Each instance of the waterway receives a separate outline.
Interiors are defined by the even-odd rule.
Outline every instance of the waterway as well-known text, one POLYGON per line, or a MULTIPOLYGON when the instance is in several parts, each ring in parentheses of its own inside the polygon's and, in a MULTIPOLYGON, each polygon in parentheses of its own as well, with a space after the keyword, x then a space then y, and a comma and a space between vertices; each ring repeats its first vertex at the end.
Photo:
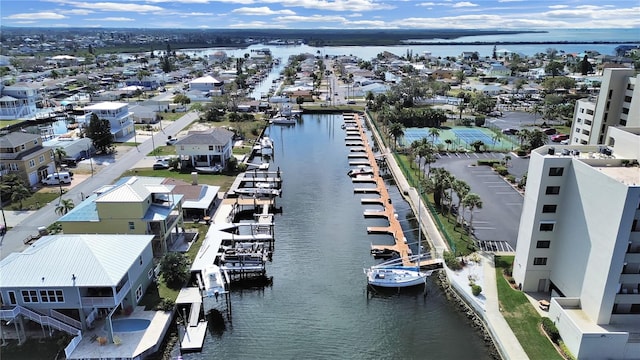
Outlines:
MULTIPOLYGON (((255 289, 234 289, 231 294, 233 316, 225 331, 217 335, 207 334, 203 352, 182 355, 185 360, 198 359, 473 359, 483 360, 491 358, 483 341, 461 313, 449 303, 432 279, 428 281, 426 297, 422 291, 380 294, 368 293, 363 268, 376 262, 369 253, 371 243, 389 241, 391 237, 368 235, 365 227, 379 225, 381 220, 364 219, 361 195, 352 193, 354 186, 346 174, 349 168, 341 115, 303 115, 301 123, 290 127, 271 126, 267 131, 276 144, 272 166, 281 168, 283 179, 283 195, 276 201, 283 211, 275 217, 275 251, 272 263, 268 264, 267 274, 274 279, 271 286, 255 289)), ((409 207, 403 200, 395 186, 390 185, 390 193, 409 242, 414 242, 418 236, 409 207)))

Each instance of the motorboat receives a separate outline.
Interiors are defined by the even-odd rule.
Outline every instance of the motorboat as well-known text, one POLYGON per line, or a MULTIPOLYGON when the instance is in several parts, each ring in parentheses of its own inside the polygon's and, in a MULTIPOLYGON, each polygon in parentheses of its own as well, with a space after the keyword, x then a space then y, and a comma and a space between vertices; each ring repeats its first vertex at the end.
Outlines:
POLYGON ((222 272, 220 268, 216 265, 209 265, 204 269, 202 273, 203 277, 204 295, 206 297, 210 297, 214 296, 217 298, 218 296, 226 291, 225 284, 225 280, 222 272))
POLYGON ((369 166, 361 165, 357 167, 348 171, 347 175, 351 177, 355 177, 363 175, 373 175, 373 170, 374 169, 369 166))
POLYGON ((236 193, 244 195, 257 196, 278 196, 282 193, 280 189, 270 188, 256 187, 254 188, 240 188, 235 190, 236 193))
POLYGON ((427 276, 429 276, 433 271, 422 272, 417 267, 395 266, 391 266, 377 265, 363 270, 367 277, 367 281, 369 285, 373 286, 391 288, 411 287, 425 284, 427 276))
POLYGON ((217 164, 213 166, 201 167, 195 167, 195 170, 200 173, 209 174, 218 174, 222 172, 223 168, 221 165, 217 164))
POLYGON ((265 136, 260 140, 261 154, 264 155, 272 155, 273 153, 273 143, 272 139, 267 136, 265 136))
POLYGON ((296 123, 296 119, 292 117, 282 116, 276 116, 270 120, 270 123, 278 125, 295 125, 296 123))
POLYGON ((399 256, 398 252, 394 250, 387 248, 378 248, 372 247, 371 250, 371 254, 374 258, 381 259, 388 259, 390 258, 399 256))

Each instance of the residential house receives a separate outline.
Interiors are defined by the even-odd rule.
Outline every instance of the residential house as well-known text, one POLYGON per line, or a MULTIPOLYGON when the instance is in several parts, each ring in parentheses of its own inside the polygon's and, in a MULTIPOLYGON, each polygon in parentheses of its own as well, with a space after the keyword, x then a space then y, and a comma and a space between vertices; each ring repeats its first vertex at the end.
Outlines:
POLYGON ((173 192, 183 196, 182 210, 184 219, 202 219, 207 216, 211 216, 215 212, 215 208, 222 199, 219 195, 220 187, 203 184, 198 184, 198 173, 193 175, 192 183, 190 184, 181 180, 170 178, 166 178, 161 184, 174 186, 173 192))
POLYGON ((132 119, 133 115, 129 110, 128 103, 116 102, 102 102, 84 107, 87 125, 91 115, 92 114, 97 115, 99 119, 103 119, 108 120, 111 126, 111 133, 115 141, 121 141, 133 136, 135 133, 135 127, 132 119))
POLYGON ((30 186, 35 186, 50 174, 56 172, 54 154, 52 148, 44 147, 41 136, 34 134, 22 132, 12 132, 0 137, 0 174, 5 175, 13 173, 18 175, 30 186))
POLYGON ((146 76, 141 79, 137 77, 131 77, 125 80, 126 86, 140 86, 145 90, 152 91, 158 89, 161 84, 161 79, 155 76, 146 76))
POLYGON ((211 76, 208 75, 194 79, 189 82, 189 89, 192 91, 199 91, 205 93, 209 93, 217 96, 222 95, 224 82, 221 81, 211 76))
POLYGON ((161 256, 169 250, 171 246, 181 239, 183 222, 182 209, 183 196, 173 191, 174 186, 162 184, 163 178, 149 177, 127 177, 119 180, 116 184, 103 187, 87 198, 58 220, 65 234, 80 234, 87 233, 110 234, 140 234, 153 235, 153 256, 161 256))
POLYGON ((486 75, 492 77, 506 77, 511 75, 511 71, 512 70, 500 63, 492 63, 486 71, 486 75))
POLYGON ((0 319, 14 323, 20 338, 26 339, 26 323, 32 321, 41 324, 43 328, 60 330, 76 336, 92 328, 96 319, 104 317, 110 318, 118 308, 125 313, 137 305, 155 276, 151 244, 153 235, 68 234, 44 236, 21 253, 12 253, 0 261, 0 294, 3 306, 0 312, 0 319))
POLYGON ((547 145, 534 150, 531 154, 512 276, 519 288, 526 292, 546 293, 551 298, 547 316, 554 322, 565 345, 576 359, 637 359, 640 352, 640 231, 640 178, 637 164, 640 159, 640 127, 631 128, 610 126, 604 145, 547 145))
POLYGON ((60 148, 65 152, 66 156, 62 159, 64 163, 69 163, 73 164, 84 158, 89 158, 95 151, 92 141, 90 138, 65 137, 61 136, 44 142, 43 145, 53 150, 55 155, 55 149, 60 148))
POLYGON ((232 155, 233 139, 235 133, 223 128, 217 127, 203 131, 191 131, 185 136, 175 143, 176 152, 182 160, 181 166, 192 167, 212 167, 216 165, 220 165, 225 169, 229 159, 232 155))
POLYGON ((26 85, 20 85, 6 86, 0 82, 0 120, 10 120, 22 118, 27 118, 35 116, 37 109, 36 103, 38 94, 36 90, 26 85))
POLYGON ((129 110, 132 114, 133 121, 137 124, 150 124, 158 122, 159 116, 157 112, 158 106, 133 105, 129 110))

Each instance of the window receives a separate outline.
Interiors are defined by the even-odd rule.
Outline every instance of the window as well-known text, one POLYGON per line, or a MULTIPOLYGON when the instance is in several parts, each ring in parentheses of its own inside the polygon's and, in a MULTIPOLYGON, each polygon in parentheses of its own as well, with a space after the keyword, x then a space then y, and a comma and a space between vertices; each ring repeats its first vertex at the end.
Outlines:
POLYGON ((209 151, 213 151, 214 150, 214 146, 213 145, 209 145, 209 151))
POLYGON ((40 162, 38 163, 43 163, 44 161, 44 155, 40 155, 38 161, 40 162))
POLYGON ((540 223, 539 230, 542 231, 553 231, 555 223, 540 223))
POLYGON ((140 284, 136 290, 135 294, 136 298, 136 302, 138 302, 141 298, 143 295, 142 287, 140 284))
POLYGON ((34 159, 30 159, 32 160, 29 160, 29 167, 35 167, 36 163, 34 159))
POLYGON ((130 230, 135 230, 135 223, 130 221, 131 222, 128 222, 129 231, 130 230))
POLYGON ((139 264, 142 265, 143 263, 143 258, 141 255, 139 258, 139 264))
POLYGON ((150 278, 150 280, 154 278, 154 268, 150 268, 152 269, 149 269, 148 274, 147 273, 149 280, 150 278))
POLYGON ((548 205, 543 205, 542 212, 543 213, 556 213, 557 205, 553 205, 547 204, 548 205))
POLYGON ((549 248, 550 246, 550 241, 548 240, 538 240, 536 244, 536 248, 549 248))
POLYGON ((534 265, 546 265, 547 261, 547 257, 541 258, 536 257, 535 259, 534 257, 534 265))
POLYGON ((24 304, 25 303, 39 303, 38 298, 37 291, 35 290, 22 290, 21 292, 24 304))
POLYGON ((562 176, 564 168, 562 167, 551 167, 549 170, 549 176, 562 176))
POLYGON ((16 305, 17 303, 16 296, 14 291, 10 291, 8 292, 9 298, 9 304, 12 305, 16 305))
POLYGON ((63 290, 40 290, 40 301, 44 303, 59 303, 64 302, 63 290))
POLYGON ((560 187, 558 186, 548 186, 547 185, 545 194, 548 195, 558 195, 560 190, 560 187))

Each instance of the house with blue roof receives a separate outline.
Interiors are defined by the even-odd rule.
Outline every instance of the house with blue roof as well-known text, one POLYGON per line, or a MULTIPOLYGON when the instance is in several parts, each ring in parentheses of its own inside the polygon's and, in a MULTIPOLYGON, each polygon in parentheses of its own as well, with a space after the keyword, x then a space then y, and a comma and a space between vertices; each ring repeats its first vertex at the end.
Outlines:
POLYGON ((182 236, 183 220, 182 204, 184 196, 174 192, 174 185, 163 184, 164 178, 135 176, 120 179, 116 184, 103 187, 92 194, 58 220, 65 234, 83 234, 87 233, 108 234, 124 234, 153 235, 152 246, 154 256, 160 256, 166 253, 171 247, 182 236))

